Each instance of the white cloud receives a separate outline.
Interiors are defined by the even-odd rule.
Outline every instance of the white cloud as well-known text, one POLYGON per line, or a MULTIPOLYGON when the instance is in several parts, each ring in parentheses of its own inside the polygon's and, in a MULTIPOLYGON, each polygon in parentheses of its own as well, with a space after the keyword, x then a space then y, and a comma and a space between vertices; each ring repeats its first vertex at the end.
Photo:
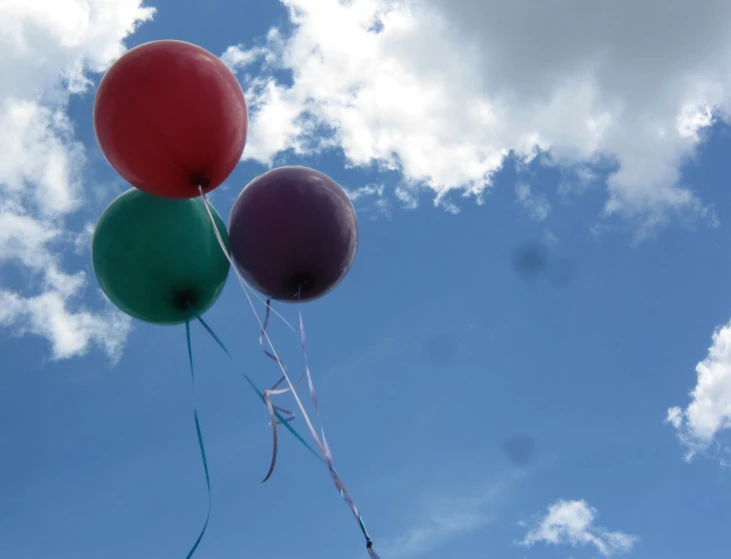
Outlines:
POLYGON ((497 517, 500 501, 504 494, 526 473, 512 472, 502 479, 482 486, 470 488, 468 496, 451 493, 442 496, 429 498, 422 508, 424 516, 400 536, 379 546, 379 552, 385 557, 400 559, 420 556, 446 544, 453 539, 488 525, 497 517))
POLYGON ((369 184, 353 189, 351 189, 346 186, 343 188, 359 212, 374 212, 377 216, 391 217, 391 203, 384 195, 386 187, 382 184, 369 184), (362 202, 371 201, 371 205, 362 206, 362 202))
POLYGON ((113 360, 118 359, 122 348, 130 330, 130 321, 114 309, 105 313, 92 313, 69 308, 69 303, 75 302, 74 298, 81 281, 67 290, 47 289, 35 296, 22 296, 11 291, 0 289, 0 326, 12 326, 16 334, 21 335, 29 333, 45 337, 51 342, 53 359, 64 359, 86 353, 92 343, 101 346, 113 360))
POLYGON ((7 0, 0 3, 0 76, 0 172, 0 264, 6 272, 17 266, 33 280, 25 282, 22 289, 10 288, 5 274, 0 289, 0 324, 16 335, 33 334, 47 338, 51 344, 53 359, 62 359, 86 353, 93 345, 99 346, 113 358, 117 358, 130 329, 130 321, 115 310, 92 311, 83 307, 79 300, 88 282, 84 272, 64 271, 60 250, 73 246, 78 233, 67 230, 66 219, 80 207, 83 198, 85 157, 83 145, 75 139, 73 126, 66 113, 69 96, 86 92, 92 84, 87 71, 102 71, 124 52, 123 40, 142 22, 151 19, 155 10, 141 6, 143 0, 7 0))
POLYGON ((558 545, 568 545, 576 547, 589 545, 595 547, 600 554, 606 557, 631 551, 639 537, 615 531, 615 532, 593 525, 599 511, 591 507, 583 500, 568 501, 560 500, 548 507, 548 511, 526 535, 521 544, 529 547, 539 543, 558 545))
POLYGON ((471 511, 461 512, 442 513, 435 511, 423 525, 414 526, 387 547, 387 556, 397 558, 415 557, 433 550, 454 538, 484 526, 491 521, 491 517, 471 511))
POLYGON ((569 176, 564 178, 558 187, 558 193, 564 197, 568 197, 575 194, 580 194, 601 180, 600 174, 593 169, 587 164, 581 164, 569 169, 569 176))
POLYGON ((549 229, 545 229, 543 235, 543 244, 548 248, 552 249, 557 247, 559 243, 559 238, 549 229))
POLYGON ((543 221, 548 217, 551 208, 549 203, 545 194, 533 194, 530 186, 523 183, 517 183, 515 187, 516 198, 519 203, 528 213, 530 217, 536 221, 543 221))
MULTIPOLYGON (((691 402, 684 411, 679 407, 673 407, 668 410, 666 421, 676 429, 679 438, 686 449, 685 459, 689 461, 698 453, 708 451, 720 432, 731 428, 731 322, 715 330, 712 339, 712 344, 705 359, 696 365, 697 383, 691 394, 691 402)), ((726 460, 720 455, 723 464, 726 460)), ((727 454, 727 449, 720 448, 727 454)))
MULTIPOLYGON (((353 165, 376 164, 403 172, 406 193, 418 182, 433 191, 441 204, 450 190, 479 198, 511 150, 524 161, 534 157, 537 149, 549 150, 552 164, 590 169, 599 161, 616 161, 617 167, 608 180, 604 216, 617 214, 635 219, 644 234, 676 214, 711 217, 706 207, 680 178, 680 166, 699 144, 699 130, 710 125, 714 115, 725 118, 731 103, 731 3, 724 0, 668 0, 660 12, 651 0, 617 1, 582 10, 573 0, 509 2, 488 0, 280 0, 288 7, 293 28, 291 35, 270 31, 266 48, 247 51, 240 46, 229 49, 225 58, 238 61, 239 70, 265 56, 263 74, 244 79, 251 110, 251 134, 244 157, 270 164, 276 154, 291 147, 299 153, 338 146, 353 165), (278 82, 268 69, 291 70, 293 83, 278 82), (324 140, 313 135, 324 130, 332 133, 324 140)), ((454 211, 454 202, 443 205, 454 211)))
POLYGON ((385 188, 381 185, 370 184, 353 189, 344 188, 344 189, 353 203, 354 202, 361 198, 375 196, 379 198, 383 196, 385 188))

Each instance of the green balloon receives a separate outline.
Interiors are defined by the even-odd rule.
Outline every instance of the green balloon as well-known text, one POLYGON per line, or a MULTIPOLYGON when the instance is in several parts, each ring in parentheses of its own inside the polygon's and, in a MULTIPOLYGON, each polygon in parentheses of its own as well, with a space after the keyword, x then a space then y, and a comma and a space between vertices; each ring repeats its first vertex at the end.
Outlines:
MULTIPOLYGON (((220 247, 202 198, 184 199, 169 199, 157 197, 134 188, 122 194, 111 203, 103 213, 94 231, 91 250, 93 270, 103 291, 116 306, 132 317, 155 324, 181 324, 190 316, 188 302, 201 314, 212 306, 222 292, 231 265, 220 247)), ((225 224, 215 209, 210 207, 218 230, 228 250, 229 242, 225 224)))

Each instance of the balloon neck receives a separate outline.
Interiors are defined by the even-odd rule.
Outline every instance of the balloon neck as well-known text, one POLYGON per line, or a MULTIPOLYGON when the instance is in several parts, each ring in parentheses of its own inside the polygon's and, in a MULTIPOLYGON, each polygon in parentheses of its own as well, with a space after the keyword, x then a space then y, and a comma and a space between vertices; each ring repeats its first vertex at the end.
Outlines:
POLYGON ((187 290, 177 293, 174 297, 174 305, 182 311, 186 312, 190 312, 191 308, 197 308, 198 304, 198 297, 196 292, 192 290, 187 290))
POLYGON ((312 288, 313 284, 312 278, 309 276, 304 274, 300 274, 292 277, 290 281, 290 286, 295 295, 296 298, 299 299, 303 298, 306 293, 312 288))
POLYGON ((205 190, 209 187, 210 183, 210 179, 204 173, 200 173, 192 173, 190 177, 190 184, 197 189, 200 187, 205 190))

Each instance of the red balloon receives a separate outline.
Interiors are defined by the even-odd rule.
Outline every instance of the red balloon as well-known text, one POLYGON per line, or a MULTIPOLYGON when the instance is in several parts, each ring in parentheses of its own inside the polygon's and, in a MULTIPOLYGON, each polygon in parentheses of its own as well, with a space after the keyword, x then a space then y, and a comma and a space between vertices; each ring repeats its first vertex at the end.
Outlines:
POLYGON ((161 40, 147 43, 129 50, 114 63, 102 79, 96 95, 93 113, 95 133, 102 151, 113 168, 130 184, 150 194, 168 198, 184 199, 197 196, 199 184, 208 192, 219 185, 231 174, 241 157, 245 146, 248 124, 247 108, 242 90, 234 75, 216 56, 199 46, 176 40, 161 40))

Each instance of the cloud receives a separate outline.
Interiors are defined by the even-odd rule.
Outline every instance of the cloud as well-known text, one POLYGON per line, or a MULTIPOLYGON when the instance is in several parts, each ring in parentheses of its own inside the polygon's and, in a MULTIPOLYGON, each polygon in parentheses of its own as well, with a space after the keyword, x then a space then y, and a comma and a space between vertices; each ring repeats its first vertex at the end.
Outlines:
POLYGON ((551 208, 549 203, 545 194, 533 194, 530 186, 523 183, 519 183, 515 185, 516 198, 519 203, 528 213, 531 218, 536 221, 543 221, 548 217, 551 208))
POLYGON ((402 535, 379 547, 379 552, 385 557, 401 559, 423 555, 445 544, 453 539, 488 525, 497 518, 499 501, 504 495, 524 474, 513 472, 500 480, 480 487, 472 487, 468 496, 456 495, 452 493, 438 497, 433 497, 421 508, 425 511, 422 519, 405 531, 402 535))
POLYGON ((386 556, 397 558, 413 557, 422 555, 444 544, 454 538, 484 526, 491 521, 491 517, 470 511, 442 513, 435 510, 426 523, 411 528, 394 542, 388 546, 386 556))
POLYGON ((0 272, 0 324, 16 335, 32 334, 45 337, 50 341, 53 359, 62 359, 86 353, 93 345, 99 346, 113 358, 117 358, 130 329, 129 320, 108 307, 98 312, 83 308, 80 299, 88 282, 84 271, 65 271, 62 259, 63 249, 72 248, 76 239, 88 239, 88 231, 76 232, 67 230, 66 219, 81 207, 85 187, 83 176, 86 163, 84 146, 75 139, 73 125, 66 112, 70 96, 87 92, 93 84, 87 72, 101 72, 126 50, 122 42, 139 24, 152 18, 155 10, 141 6, 142 0, 60 0, 53 2, 30 0, 0 6, 0 76, 0 153, 0 272), (19 268, 29 280, 21 288, 11 287, 9 271, 19 268))
POLYGON ((384 192, 384 185, 365 185, 353 190, 345 188, 345 190, 352 202, 354 202, 362 198, 372 196, 382 197, 384 192))
POLYGON ((547 514, 541 518, 520 543, 525 546, 530 547, 538 543, 557 545, 568 545, 576 547, 589 545, 595 547, 602 556, 607 557, 617 554, 631 551, 639 537, 619 532, 613 532, 594 525, 598 512, 595 508, 591 507, 583 500, 568 501, 560 500, 549 506, 547 514))
POLYGON ((643 235, 677 215, 714 220, 710 209, 681 178, 681 166, 694 152, 701 140, 700 132, 718 118, 727 118, 731 101, 731 3, 724 0, 668 0, 659 13, 651 0, 609 2, 596 9, 578 9, 572 0, 554 2, 478 0, 281 0, 289 11, 291 33, 272 28, 265 44, 247 50, 246 45, 231 46, 225 57, 240 72, 261 62, 260 72, 242 77, 251 107, 251 134, 244 157, 270 165, 276 155, 289 149, 300 154, 338 147, 352 166, 376 165, 402 172, 401 194, 420 188, 434 192, 435 202, 454 212, 458 207, 445 199, 451 191, 482 201, 482 194, 511 153, 521 162, 532 162, 538 153, 549 152, 543 161, 577 173, 575 179, 564 181, 561 191, 572 192, 593 181, 595 170, 611 165, 602 217, 617 215, 632 219, 643 235))
POLYGON ((369 184, 353 189, 343 186, 343 188, 358 211, 360 213, 364 212, 371 213, 373 219, 379 216, 391 218, 392 214, 392 206, 390 200, 384 196, 385 186, 382 184, 369 184))
MULTIPOLYGON (((690 394, 691 402, 684 410, 679 407, 670 407, 665 420, 674 427, 681 442, 686 449, 685 460, 690 461, 696 454, 708 451, 720 432, 731 428, 731 322, 716 329, 713 334, 711 346, 705 359, 696 365, 697 385, 690 394)), ((723 455, 728 453, 728 449, 719 444, 720 456, 722 464, 727 463, 723 455)))
POLYGON ((69 292, 49 289, 36 296, 23 297, 9 290, 0 290, 0 326, 13 326, 18 334, 34 334, 45 337, 51 342, 54 359, 64 359, 85 353, 92 342, 102 347, 113 360, 117 360, 130 330, 130 322, 123 315, 113 310, 103 314, 69 309, 69 303, 74 301, 69 292))

